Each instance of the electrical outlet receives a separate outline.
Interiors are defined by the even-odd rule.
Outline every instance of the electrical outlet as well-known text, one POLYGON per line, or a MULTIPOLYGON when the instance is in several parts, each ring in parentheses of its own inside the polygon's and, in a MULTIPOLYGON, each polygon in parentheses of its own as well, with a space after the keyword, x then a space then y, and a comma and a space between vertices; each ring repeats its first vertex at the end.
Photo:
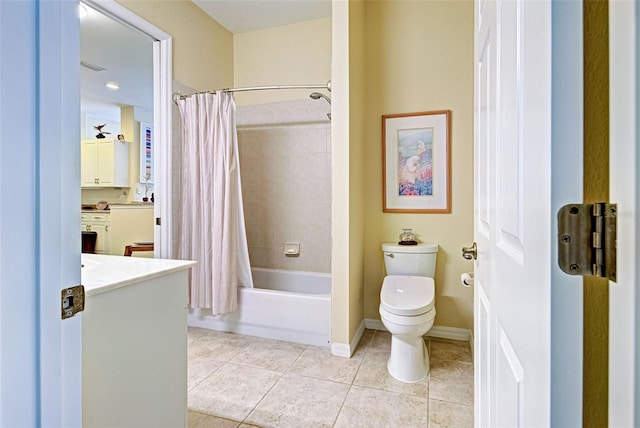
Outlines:
POLYGON ((136 188, 136 193, 137 195, 141 195, 142 193, 142 192, 141 188, 136 188))

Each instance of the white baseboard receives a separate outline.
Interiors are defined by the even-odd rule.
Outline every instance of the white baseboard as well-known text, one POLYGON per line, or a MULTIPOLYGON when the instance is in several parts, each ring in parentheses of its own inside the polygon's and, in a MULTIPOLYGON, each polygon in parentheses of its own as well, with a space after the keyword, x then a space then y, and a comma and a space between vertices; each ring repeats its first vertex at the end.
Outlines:
POLYGON ((381 320, 377 319, 365 319, 365 327, 368 329, 378 330, 387 331, 386 327, 384 325, 381 320))
POLYGON ((331 351, 334 356, 349 358, 352 356, 365 330, 365 321, 363 320, 358 329, 354 338, 350 344, 335 343, 335 342, 331 344, 331 351))
POLYGON ((439 338, 452 340, 465 341, 470 341, 471 335, 471 330, 452 327, 440 326, 433 326, 430 331, 425 335, 428 337, 439 338))
MULTIPOLYGON (((472 333, 471 330, 452 327, 440 326, 437 325, 432 327, 428 333, 424 336, 429 337, 462 341, 471 341, 472 337, 472 333)), ((365 328, 386 331, 387 330, 381 320, 375 319, 365 319, 365 328)))

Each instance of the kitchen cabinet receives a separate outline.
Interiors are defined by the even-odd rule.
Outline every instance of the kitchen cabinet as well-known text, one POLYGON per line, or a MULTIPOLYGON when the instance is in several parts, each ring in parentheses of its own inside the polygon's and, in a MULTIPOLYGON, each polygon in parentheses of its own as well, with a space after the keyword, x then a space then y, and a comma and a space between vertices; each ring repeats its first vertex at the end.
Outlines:
POLYGON ((96 254, 111 254, 111 244, 110 221, 110 214, 107 212, 99 212, 95 213, 83 212, 81 215, 81 231, 93 231, 97 233, 95 251, 96 254))
POLYGON ((81 145, 81 174, 82 172, 81 185, 84 188, 111 187, 129 187, 129 148, 128 144, 112 139, 95 139, 91 140, 82 140, 81 145))

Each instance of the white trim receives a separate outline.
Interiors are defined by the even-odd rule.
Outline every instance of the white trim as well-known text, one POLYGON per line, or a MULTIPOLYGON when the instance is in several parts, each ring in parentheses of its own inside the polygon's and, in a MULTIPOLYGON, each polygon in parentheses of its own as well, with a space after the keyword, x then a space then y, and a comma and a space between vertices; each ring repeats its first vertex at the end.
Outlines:
POLYGON ((368 329, 387 331, 386 327, 384 325, 381 320, 377 319, 366 319, 364 320, 365 324, 365 327, 368 329))
POLYGON ((82 0, 83 3, 130 28, 143 33, 155 40, 153 45, 154 101, 154 173, 155 180, 154 184, 155 194, 154 217, 162 219, 161 225, 155 227, 154 238, 155 246, 154 257, 171 258, 172 254, 172 151, 171 131, 172 127, 172 36, 153 25, 113 0, 82 0))
MULTIPOLYGON (((425 336, 426 337, 437 338, 460 341, 472 341, 473 337, 471 330, 459 328, 442 326, 433 326, 425 336)), ((380 319, 365 319, 364 321, 366 329, 371 329, 384 331, 388 331, 380 319)))
POLYGON ((154 121, 156 156, 154 165, 155 187, 158 193, 155 197, 154 212, 155 217, 162 219, 161 224, 155 227, 154 239, 155 257, 172 258, 172 161, 172 103, 172 39, 168 38, 154 43, 154 121))
POLYGON ((639 383, 638 376, 638 327, 637 323, 638 293, 636 286, 639 278, 638 260, 640 253, 638 239, 638 207, 639 203, 638 168, 640 164, 640 154, 638 150, 638 52, 638 13, 639 7, 637 2, 609 2, 609 21, 610 115, 610 201, 617 204, 617 282, 609 282, 609 352, 608 425, 612 427, 624 427, 637 426, 640 422, 638 394, 639 383))
POLYGON ((331 342, 331 351, 332 355, 340 357, 349 358, 351 357, 350 346, 349 344, 345 344, 333 342, 332 344, 331 342))
POLYGON ((349 358, 353 355, 357 346, 361 339, 366 327, 366 320, 363 320, 360 325, 353 340, 352 340, 350 344, 334 343, 331 344, 331 351, 334 356, 349 358))
POLYGON ((172 36, 145 20, 117 2, 113 0, 81 0, 81 2, 117 21, 124 25, 141 32, 156 40, 160 41, 168 39, 172 36))
POLYGON ((433 326, 425 336, 427 337, 453 340, 462 341, 470 341, 472 337, 471 330, 459 328, 442 326, 433 326))
MULTIPOLYGON (((551 212, 557 212, 563 205, 582 200, 583 179, 583 93, 583 2, 559 1, 551 3, 552 30, 551 63, 552 68, 551 137, 551 212)), ((582 426, 583 402, 583 289, 581 277, 566 275, 555 262, 557 255, 557 245, 551 245, 550 330, 550 357, 551 365, 550 388, 550 426, 582 426)), ((557 217, 552 215, 549 233, 552 244, 557 238, 557 217)))

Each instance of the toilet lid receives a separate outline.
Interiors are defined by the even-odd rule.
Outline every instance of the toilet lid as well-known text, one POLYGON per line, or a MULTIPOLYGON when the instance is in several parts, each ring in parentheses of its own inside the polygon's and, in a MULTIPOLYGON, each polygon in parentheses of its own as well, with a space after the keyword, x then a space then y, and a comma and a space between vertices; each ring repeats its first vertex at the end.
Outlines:
POLYGON ((384 279, 381 292, 381 304, 388 312, 398 315, 413 316, 423 314, 433 308, 435 293, 433 278, 414 276, 397 276, 388 276, 384 279))

